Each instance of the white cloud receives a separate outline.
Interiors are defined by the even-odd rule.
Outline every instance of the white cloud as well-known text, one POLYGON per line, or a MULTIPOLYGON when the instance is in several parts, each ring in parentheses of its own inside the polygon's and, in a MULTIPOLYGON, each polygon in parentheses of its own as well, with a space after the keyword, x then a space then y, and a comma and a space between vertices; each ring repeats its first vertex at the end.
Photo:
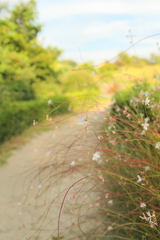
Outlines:
POLYGON ((62 54, 61 58, 64 59, 72 59, 78 62, 79 63, 84 63, 89 61, 93 61, 95 65, 103 61, 108 60, 109 60, 114 57, 118 55, 117 54, 119 51, 115 49, 115 50, 98 51, 94 51, 90 52, 88 51, 84 51, 78 52, 80 51, 71 52, 67 51, 62 54))
POLYGON ((122 32, 124 32, 124 28, 126 33, 129 28, 129 23, 128 25, 127 21, 113 21, 109 23, 100 22, 95 26, 84 28, 83 33, 85 35, 90 37, 91 38, 97 39, 108 38, 114 37, 120 33, 122 36, 122 32))
POLYGON ((81 53, 77 51, 78 52, 64 52, 61 57, 63 59, 71 59, 75 60, 79 63, 84 63, 90 61, 94 61, 94 64, 97 64, 103 61, 107 60, 107 61, 112 59, 112 58, 116 57, 119 52, 118 49, 114 49, 116 50, 97 51, 88 52, 88 51, 83 52, 83 50, 81 53))
POLYGON ((40 1, 39 0, 38 9, 40 11, 41 17, 44 21, 57 18, 63 18, 74 15, 91 14, 122 14, 133 15, 131 14, 138 15, 152 15, 159 14, 159 0, 140 0, 142 1, 136 0, 111 0, 113 1, 107 0, 85 0, 77 1, 69 0, 65 1, 65 0, 59 2, 55 0, 51 1, 49 0, 44 2, 40 1))

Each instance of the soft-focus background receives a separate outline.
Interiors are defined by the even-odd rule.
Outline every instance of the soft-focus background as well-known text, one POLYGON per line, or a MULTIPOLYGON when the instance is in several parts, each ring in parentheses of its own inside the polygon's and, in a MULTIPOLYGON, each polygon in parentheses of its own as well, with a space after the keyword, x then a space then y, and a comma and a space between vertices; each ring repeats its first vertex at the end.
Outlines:
MULTIPOLYGON (((159 33, 159 27, 158 22, 160 21, 159 10, 159 1, 155 0, 151 1, 145 0, 140 1, 136 0, 115 0, 111 1, 107 0, 83 0, 79 1, 69 0, 37 0, 38 17, 37 21, 43 25, 41 33, 38 36, 38 41, 45 46, 49 45, 58 46, 59 48, 64 50, 62 57, 74 60, 80 63, 88 61, 92 61, 96 64, 105 60, 109 60, 123 50, 130 46, 130 39, 125 36, 130 35, 129 30, 131 30, 133 37, 133 43, 140 39, 153 34, 159 33)), ((159 39, 158 35, 157 37, 146 40, 136 46, 138 56, 145 57, 149 57, 150 53, 157 52, 156 43, 159 39)), ((10 6, 18 2, 18 0, 9 0, 10 6)), ((132 49, 130 54, 135 54, 134 49, 132 49)), ((21 1, 26 3, 26 0, 21 1)))
POLYGON ((0 238, 10 240, 16 235, 17 240, 27 239, 57 239, 92 239, 124 239, 159 240, 160 232, 160 117, 160 50, 159 41, 160 37, 159 24, 160 20, 158 0, 129 0, 34 0, 16 1, 11 0, 7 2, 0 1, 0 166, 4 165, 0 170, 0 215, 3 221, 0 225, 0 238), (66 229, 69 233, 68 238, 65 237, 66 229), (80 232, 84 234, 84 238, 78 232, 76 226, 80 232), (72 238, 69 231, 74 233, 72 238), (42 133, 43 129, 49 132, 42 133), (9 158, 10 153, 14 154, 9 158), (95 230, 94 234, 91 228, 95 230))
POLYGON ((29 126, 50 118, 55 115, 78 109, 84 110, 84 106, 94 105, 96 101, 102 100, 106 97, 129 84, 130 86, 135 79, 140 79, 145 78, 151 81, 159 79, 159 66, 160 62, 159 49, 159 28, 158 23, 160 19, 157 0, 149 1, 137 1, 115 0, 111 1, 97 0, 76 1, 66 0, 55 1, 47 0, 26 0, 22 1, 14 0, 7 1, 1 1, 0 6, 0 111, 1 118, 0 123, 0 144, 20 133, 29 126))

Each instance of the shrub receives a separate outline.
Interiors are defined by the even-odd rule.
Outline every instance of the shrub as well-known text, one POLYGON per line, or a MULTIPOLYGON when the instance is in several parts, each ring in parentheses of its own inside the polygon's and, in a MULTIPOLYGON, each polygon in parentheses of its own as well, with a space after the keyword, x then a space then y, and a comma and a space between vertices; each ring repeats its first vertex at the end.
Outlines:
MULTIPOLYGON (((110 112, 111 115, 116 117, 116 127, 121 129, 125 127, 123 122, 122 124, 121 122, 123 118, 123 121, 127 121, 131 116, 137 123, 139 127, 139 121, 148 117, 150 121, 151 122, 155 124, 158 119, 158 115, 159 111, 158 111, 160 99, 159 96, 159 89, 156 87, 151 87, 150 85, 146 84, 138 84, 136 85, 118 92, 114 95, 114 98, 113 103, 111 107, 110 112)), ((130 124, 130 129, 132 129, 136 126, 134 124, 133 128, 130 124)))
POLYGON ((141 239, 146 240, 153 239, 158 240, 160 232, 159 226, 160 214, 159 190, 160 184, 160 165, 159 161, 160 157, 160 138, 159 129, 160 125, 159 118, 159 88, 157 87, 152 88, 147 85, 137 85, 132 88, 116 93, 110 109, 107 115, 107 119, 105 127, 105 134, 102 143, 102 150, 104 153, 105 162, 99 166, 104 183, 104 188, 106 193, 102 207, 102 216, 106 212, 104 223, 107 230, 105 236, 109 236, 113 239, 141 239), (107 197, 109 201, 105 201, 107 197))
POLYGON ((85 70, 81 70, 81 72, 77 71, 75 71, 69 72, 62 77, 61 82, 63 85, 63 90, 65 93, 77 91, 82 92, 80 91, 88 90, 86 91, 93 90, 98 90, 99 88, 97 83, 97 79, 88 72, 85 70))
POLYGON ((66 113, 68 111, 69 103, 68 99, 66 97, 60 96, 61 97, 56 96, 58 97, 54 97, 47 101, 34 101, 34 100, 26 102, 26 101, 17 102, 11 103, 7 105, 2 105, 0 109, 0 117, 1 115, 0 124, 0 143, 2 143, 7 140, 11 138, 11 137, 20 133, 26 129, 29 126, 33 124, 33 120, 38 121, 40 121, 45 118, 46 115, 53 116, 60 114, 66 113))

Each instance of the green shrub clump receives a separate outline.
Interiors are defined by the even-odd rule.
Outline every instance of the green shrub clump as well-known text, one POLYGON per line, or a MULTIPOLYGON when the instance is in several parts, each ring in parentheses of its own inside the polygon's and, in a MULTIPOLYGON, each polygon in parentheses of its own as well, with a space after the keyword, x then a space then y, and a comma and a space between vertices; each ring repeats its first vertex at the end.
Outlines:
POLYGON ((45 119, 46 115, 53 116, 60 114, 66 113, 68 111, 69 103, 68 98, 63 96, 56 96, 58 97, 53 97, 48 100, 39 101, 33 100, 29 101, 25 101, 15 102, 9 104, 3 105, 1 105, 0 112, 0 130, 1 128, 0 135, 0 144, 14 136, 22 132, 29 126, 33 124, 33 120, 37 122, 43 120, 41 119, 45 119))

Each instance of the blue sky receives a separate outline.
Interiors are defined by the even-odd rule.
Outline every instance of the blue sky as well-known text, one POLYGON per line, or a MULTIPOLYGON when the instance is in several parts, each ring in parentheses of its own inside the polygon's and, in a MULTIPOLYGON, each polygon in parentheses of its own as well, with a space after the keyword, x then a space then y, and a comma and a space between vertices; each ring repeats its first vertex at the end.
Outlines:
MULTIPOLYGON (((37 0, 37 9, 39 13, 38 21, 43 24, 42 32, 39 36, 39 41, 46 46, 49 45, 55 46, 65 51, 60 58, 71 59, 81 63, 92 60, 96 64, 114 58, 120 52, 130 47, 131 46, 130 39, 127 35, 129 35, 129 30, 132 35, 134 35, 132 41, 134 43, 143 38, 156 34, 160 34, 160 5, 159 0, 80 0, 37 0)), ((160 39, 160 35, 148 38, 129 50, 128 53, 134 55, 148 57, 151 52, 159 54, 157 43, 160 39)), ((8 2, 18 2, 18 0, 11 0, 8 2)))

